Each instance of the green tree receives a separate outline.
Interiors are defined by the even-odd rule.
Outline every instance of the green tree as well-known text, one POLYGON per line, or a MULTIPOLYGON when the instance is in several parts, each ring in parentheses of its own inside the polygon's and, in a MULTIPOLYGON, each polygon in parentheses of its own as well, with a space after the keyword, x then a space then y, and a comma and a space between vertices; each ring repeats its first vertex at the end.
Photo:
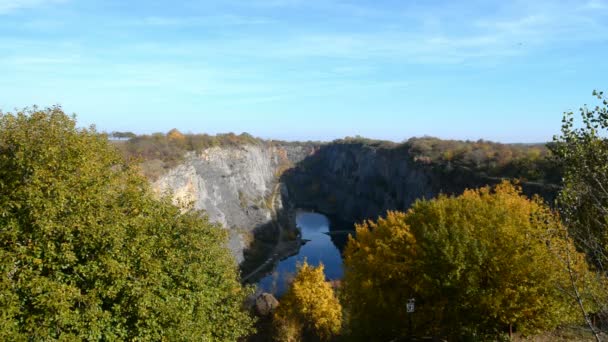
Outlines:
POLYGON ((575 250, 560 224, 559 218, 538 199, 530 200, 523 196, 520 189, 508 183, 502 183, 493 190, 488 187, 466 191, 459 197, 441 196, 434 200, 417 202, 407 213, 389 212, 386 217, 358 225, 356 239, 351 238, 345 252, 345 273, 344 290, 351 328, 356 336, 365 340, 387 340, 408 334, 406 304, 409 298, 416 299, 416 313, 412 316, 415 333, 457 337, 497 335, 512 328, 525 334, 553 328, 563 323, 581 320, 576 303, 561 290, 569 288, 570 280, 561 260, 567 251, 573 272, 580 276, 575 280, 581 285, 592 280, 584 261, 575 250))
POLYGON ((116 132, 112 132, 111 135, 113 138, 120 139, 131 139, 137 137, 135 136, 137 135, 132 132, 124 132, 114 131, 116 132))
MULTIPOLYGON (((593 91, 593 95, 597 97, 601 103, 590 110, 585 104, 580 110, 580 121, 575 121, 575 115, 571 112, 564 113, 562 122, 561 135, 554 137, 554 143, 550 146, 558 161, 564 167, 563 187, 558 197, 558 206, 571 235, 580 250, 584 251, 603 279, 607 277, 608 263, 608 141, 606 137, 608 130, 608 100, 602 92, 593 91)), ((608 322, 608 302, 599 299, 596 304, 602 306, 599 314, 601 319, 608 322)))
POLYGON ((35 107, 15 113, 0 113, 0 340, 198 340, 233 341, 251 332, 252 320, 241 307, 247 292, 239 283, 236 264, 225 247, 226 237, 223 231, 210 223, 197 212, 182 213, 166 199, 156 200, 138 171, 125 163, 103 135, 98 134, 94 128, 81 129, 57 107, 40 110, 35 107))
POLYGON ((568 225, 580 248, 586 251, 595 265, 603 270, 607 265, 608 257, 608 143, 605 137, 608 130, 608 102, 601 92, 593 92, 602 102, 604 107, 596 106, 593 110, 585 106, 580 108, 581 126, 576 126, 573 112, 564 113, 562 124, 561 135, 554 138, 554 143, 551 147, 555 155, 564 166, 564 186, 559 196, 558 202, 564 218, 568 225))
POLYGON ((298 267, 297 273, 287 292, 282 298, 274 317, 277 334, 277 338, 282 341, 298 341, 302 336, 316 339, 327 340, 336 335, 340 332, 342 320, 342 308, 329 282, 325 281, 324 267, 321 263, 318 267, 309 266, 306 261, 298 267))

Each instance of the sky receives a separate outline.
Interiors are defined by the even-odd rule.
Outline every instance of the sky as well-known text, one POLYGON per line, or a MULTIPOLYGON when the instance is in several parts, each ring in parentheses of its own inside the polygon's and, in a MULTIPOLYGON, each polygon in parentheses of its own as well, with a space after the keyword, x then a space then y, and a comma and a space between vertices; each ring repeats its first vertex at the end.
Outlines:
POLYGON ((192 133, 245 132, 264 138, 291 140, 328 140, 355 135, 398 141, 425 135, 454 139, 482 139, 505 142, 544 142, 559 132, 563 111, 577 111, 583 104, 596 105, 592 90, 608 90, 608 0, 420 1, 394 0, 204 0, 200 1, 110 0, 0 0, 0 109, 7 113, 30 105, 47 106, 60 104, 67 113, 76 113, 79 126, 95 125, 100 131, 166 132, 173 128, 192 133))

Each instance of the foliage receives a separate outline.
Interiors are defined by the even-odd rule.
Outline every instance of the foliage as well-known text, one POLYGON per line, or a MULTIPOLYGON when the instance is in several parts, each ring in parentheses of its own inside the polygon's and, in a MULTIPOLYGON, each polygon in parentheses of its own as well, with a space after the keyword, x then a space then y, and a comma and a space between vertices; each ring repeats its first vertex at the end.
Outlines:
POLYGON ((435 138, 426 137, 424 138, 413 138, 407 141, 408 150, 413 156, 415 160, 440 166, 445 169, 460 167, 484 173, 489 176, 495 177, 520 178, 524 180, 555 184, 559 184, 561 175, 559 165, 555 163, 548 148, 541 144, 503 144, 480 140, 475 142, 469 141, 443 140, 435 138))
POLYGON ((225 247, 226 237, 223 231, 196 212, 181 213, 168 199, 154 200, 145 180, 117 154, 105 137, 93 129, 80 129, 58 106, 44 110, 28 109, 15 113, 0 114, 0 318, 0 340, 206 340, 233 341, 250 333, 252 320, 241 308, 248 291, 242 288, 238 280, 236 264, 225 247))
POLYGON ((272 332, 272 337, 275 341, 280 342, 298 342, 302 341, 303 326, 298 320, 291 317, 287 317, 283 316, 275 315, 272 323, 273 327, 272 332))
POLYGON ((309 266, 306 261, 298 267, 297 273, 288 291, 283 297, 275 315, 275 321, 278 328, 278 337, 282 340, 298 340, 301 335, 307 336, 311 335, 323 340, 327 340, 340 332, 342 317, 341 305, 335 295, 330 283, 325 280, 324 268, 322 264, 317 267, 309 266))
POLYGON ((415 333, 460 337, 464 335, 477 336, 495 335, 507 330, 510 325, 525 334, 553 328, 560 324, 580 319, 574 303, 562 290, 568 288, 570 279, 561 260, 566 252, 571 256, 569 265, 579 277, 575 280, 591 287, 592 280, 583 258, 576 252, 560 224, 559 218, 537 198, 532 201, 523 196, 520 189, 508 183, 502 183, 492 191, 489 187, 465 191, 463 195, 456 197, 441 196, 434 200, 416 202, 407 213, 388 212, 387 217, 357 225, 356 240, 351 237, 345 252, 345 269, 344 292, 352 330, 356 336, 363 339, 386 340, 408 334, 406 304, 409 298, 416 299, 416 313, 412 315, 415 333))
MULTIPOLYGON (((475 142, 471 141, 444 140, 432 137, 412 138, 401 144, 388 141, 374 140, 356 136, 333 141, 333 144, 343 144, 368 146, 384 151, 407 152, 416 162, 433 165, 446 172, 459 168, 473 171, 492 177, 513 178, 557 185, 561 179, 560 165, 556 163, 547 147, 542 144, 503 144, 480 140, 475 142)), ((200 151, 213 147, 236 147, 246 145, 279 144, 286 146, 304 145, 309 146, 319 146, 324 144, 317 142, 292 142, 263 140, 244 133, 238 135, 231 133, 214 135, 202 134, 184 134, 173 128, 170 132, 136 136, 129 132, 125 135, 118 131, 121 137, 131 138, 118 145, 127 159, 141 159, 143 172, 149 179, 154 179, 183 160, 185 153, 189 151, 200 151)))
POLYGON ((110 135, 112 138, 119 139, 130 139, 136 137, 136 134, 132 132, 123 132, 115 131, 110 134, 110 135))
MULTIPOLYGON (((580 122, 576 122, 573 112, 564 113, 562 122, 561 135, 554 138, 553 152, 560 163, 564 164, 564 186, 558 197, 558 205, 566 224, 578 247, 586 253, 592 263, 605 279, 608 262, 608 142, 605 137, 608 132, 608 100, 603 93, 594 91, 593 95, 600 100, 602 104, 590 109, 586 106, 580 108, 580 122)), ((602 302, 604 320, 608 322, 608 302, 602 302)))
POLYGON ((235 147, 250 144, 261 144, 263 141, 254 137, 247 133, 243 133, 239 135, 233 133, 221 134, 214 136, 203 134, 184 134, 175 128, 165 134, 161 133, 156 133, 149 135, 136 136, 123 143, 118 146, 127 160, 137 159, 143 162, 142 168, 146 177, 154 179, 164 172, 164 171, 173 167, 183 160, 185 154, 189 151, 200 151, 207 148, 218 146, 230 146, 235 147))
MULTIPOLYGON (((136 160, 140 163, 142 174, 153 181, 170 169, 182 162, 187 152, 199 152, 212 147, 239 147, 247 145, 261 145, 272 146, 278 144, 282 146, 319 146, 320 142, 292 142, 269 140, 264 140, 254 137, 248 133, 242 133, 238 135, 231 133, 213 135, 203 134, 184 134, 175 128, 166 133, 154 133, 150 135, 129 136, 130 139, 116 144, 127 160, 136 160)), ((281 165, 277 172, 279 174, 291 165, 281 165)))
POLYGON ((565 219, 572 233, 577 239, 579 246, 588 253, 594 264, 603 269, 607 261, 608 244, 608 143, 605 136, 608 131, 608 100, 604 98, 602 93, 594 93, 603 103, 604 107, 598 106, 591 110, 586 107, 580 108, 582 127, 576 128, 573 112, 565 113, 562 122, 561 136, 555 138, 554 153, 564 166, 564 187, 559 196, 559 205, 565 219))
POLYGON ((490 177, 508 178, 548 184, 559 184, 561 180, 561 165, 552 156, 550 149, 545 144, 505 144, 482 140, 475 141, 445 140, 433 137, 411 138, 400 144, 387 141, 375 140, 356 136, 333 141, 334 144, 360 145, 370 147, 385 152, 393 152, 408 155, 416 162, 435 167, 439 170, 448 173, 456 169, 467 170, 490 177))

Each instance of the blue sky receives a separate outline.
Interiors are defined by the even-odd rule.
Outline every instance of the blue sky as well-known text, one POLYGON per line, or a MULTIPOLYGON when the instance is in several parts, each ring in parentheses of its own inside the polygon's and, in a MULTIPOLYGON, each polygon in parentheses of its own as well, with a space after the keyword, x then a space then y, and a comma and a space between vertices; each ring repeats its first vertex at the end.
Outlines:
POLYGON ((608 89, 608 0, 445 1, 252 0, 193 1, 85 0, 0 0, 0 107, 4 112, 35 104, 42 106, 61 104, 68 113, 76 113, 81 125, 96 124, 101 131, 126 130, 142 133, 165 131, 175 127, 184 132, 248 132, 261 137, 294 140, 325 140, 356 135, 399 141, 412 136, 432 135, 445 138, 484 139, 507 142, 545 142, 558 132, 562 112, 595 103, 591 95, 592 89, 608 89))

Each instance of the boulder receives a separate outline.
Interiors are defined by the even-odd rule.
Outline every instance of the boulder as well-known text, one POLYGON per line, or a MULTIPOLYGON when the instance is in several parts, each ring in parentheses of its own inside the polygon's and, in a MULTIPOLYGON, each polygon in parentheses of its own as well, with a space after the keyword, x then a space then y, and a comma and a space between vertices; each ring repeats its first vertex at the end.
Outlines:
POLYGON ((256 299, 255 304, 255 308, 257 313, 261 316, 267 316, 271 314, 278 307, 279 303, 277 299, 273 295, 269 293, 261 293, 256 299))

